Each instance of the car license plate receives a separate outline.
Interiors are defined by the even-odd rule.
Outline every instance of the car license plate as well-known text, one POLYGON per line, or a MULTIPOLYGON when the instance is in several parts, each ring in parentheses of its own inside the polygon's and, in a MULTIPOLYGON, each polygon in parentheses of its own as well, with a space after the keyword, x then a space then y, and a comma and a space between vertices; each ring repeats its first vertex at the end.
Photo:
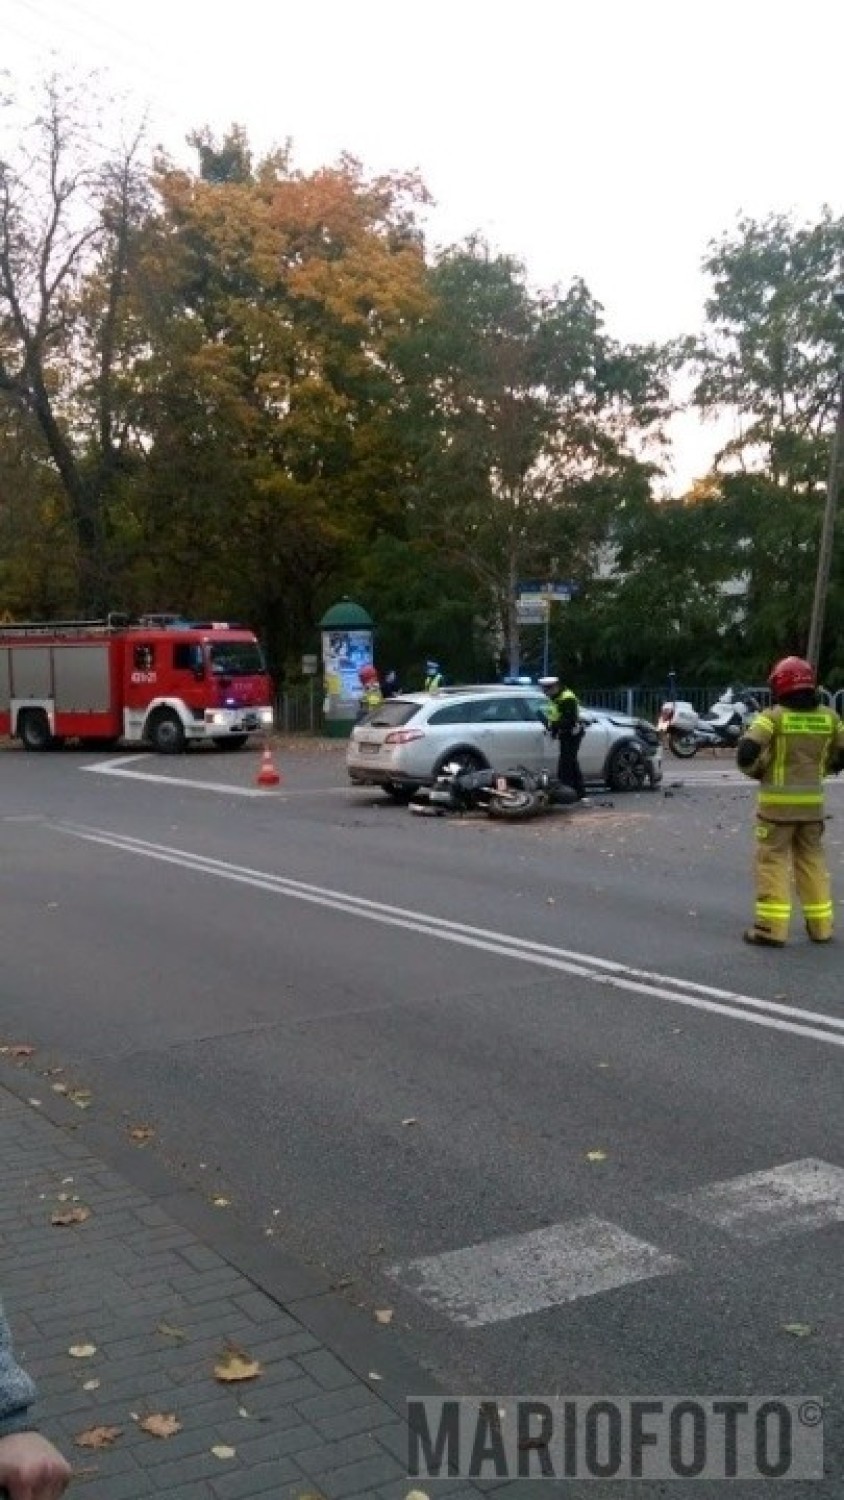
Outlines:
POLYGON ((508 782, 506 776, 498 776, 495 783, 497 791, 506 791, 508 788, 508 782))
POLYGON ((375 755, 379 753, 380 745, 376 742, 361 741, 358 746, 359 750, 362 755, 375 755))

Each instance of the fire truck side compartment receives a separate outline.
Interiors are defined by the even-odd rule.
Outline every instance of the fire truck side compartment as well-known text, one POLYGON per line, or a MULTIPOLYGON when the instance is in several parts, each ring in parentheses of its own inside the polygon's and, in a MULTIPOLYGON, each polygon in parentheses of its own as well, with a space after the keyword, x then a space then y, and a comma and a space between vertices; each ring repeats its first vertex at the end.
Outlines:
POLYGON ((44 700, 52 698, 51 661, 51 651, 49 646, 29 646, 16 649, 12 654, 11 693, 15 699, 26 699, 44 700))
POLYGON ((8 712, 10 707, 9 651, 0 649, 0 712, 8 712))
POLYGON ((62 645, 52 647, 55 688, 55 706, 58 713, 79 712, 106 713, 110 710, 109 649, 105 644, 91 645, 62 645))

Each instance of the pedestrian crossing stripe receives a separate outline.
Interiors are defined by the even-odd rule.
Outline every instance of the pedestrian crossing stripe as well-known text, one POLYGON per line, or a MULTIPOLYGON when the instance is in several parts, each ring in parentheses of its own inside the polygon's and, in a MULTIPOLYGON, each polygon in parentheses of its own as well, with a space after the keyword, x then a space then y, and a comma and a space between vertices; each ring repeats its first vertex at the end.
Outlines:
POLYGON ((424 1300, 467 1327, 497 1323, 604 1292, 679 1269, 680 1262, 611 1223, 592 1216, 416 1260, 392 1271, 424 1300))
POLYGON ((757 1244, 766 1243, 786 1235, 816 1230, 834 1222, 844 1222, 844 1169, 812 1158, 713 1184, 688 1194, 671 1195, 662 1199, 668 1206, 733 1236, 757 1244))
MULTIPOLYGON (((585 1217, 397 1263, 387 1273, 407 1290, 457 1324, 473 1328, 496 1324, 620 1289, 625 1286, 687 1269, 689 1263, 597 1216, 585 1217)), ((760 1244, 844 1222, 844 1169, 820 1160, 809 1158, 700 1187, 684 1194, 660 1195, 658 1201, 673 1211, 746 1243, 760 1244)))

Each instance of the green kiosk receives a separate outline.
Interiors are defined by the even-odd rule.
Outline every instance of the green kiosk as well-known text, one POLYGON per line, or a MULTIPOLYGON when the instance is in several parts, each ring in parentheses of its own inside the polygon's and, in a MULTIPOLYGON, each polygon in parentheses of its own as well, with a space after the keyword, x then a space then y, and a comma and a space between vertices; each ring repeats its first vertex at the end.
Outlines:
POLYGON ((328 609, 320 621, 325 696, 324 701, 324 724, 326 737, 347 739, 357 718, 361 688, 358 673, 362 666, 373 664, 373 622, 367 611, 346 596, 328 609))

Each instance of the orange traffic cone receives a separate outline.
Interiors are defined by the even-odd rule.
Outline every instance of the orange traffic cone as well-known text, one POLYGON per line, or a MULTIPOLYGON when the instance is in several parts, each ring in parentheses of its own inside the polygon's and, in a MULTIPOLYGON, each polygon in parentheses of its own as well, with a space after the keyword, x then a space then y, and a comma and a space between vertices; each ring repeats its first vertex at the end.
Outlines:
POLYGON ((263 751, 261 764, 256 779, 256 785, 263 787, 277 786, 283 779, 274 765, 270 749, 268 745, 263 751))

